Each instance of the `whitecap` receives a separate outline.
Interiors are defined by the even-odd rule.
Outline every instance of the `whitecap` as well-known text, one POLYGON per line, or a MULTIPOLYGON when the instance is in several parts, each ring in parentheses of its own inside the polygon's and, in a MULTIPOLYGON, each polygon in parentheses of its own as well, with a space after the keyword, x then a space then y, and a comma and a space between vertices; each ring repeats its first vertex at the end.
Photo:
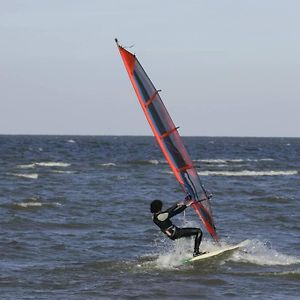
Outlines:
POLYGON ((209 163, 213 163, 220 164, 218 163, 225 164, 227 163, 227 160, 223 159, 200 159, 196 160, 193 160, 197 162, 209 163))
POLYGON ((39 162, 37 163, 33 163, 37 166, 44 167, 69 167, 70 165, 69 163, 59 162, 39 162))
POLYGON ((43 204, 40 202, 20 202, 22 203, 17 203, 16 205, 24 208, 33 207, 41 207, 43 204))
POLYGON ((241 159, 243 158, 229 159, 224 158, 222 159, 198 159, 193 161, 199 162, 213 164, 218 164, 235 163, 252 162, 269 161, 273 161, 275 160, 271 158, 267 158, 255 159, 251 158, 241 159))
POLYGON ((300 258, 290 255, 280 253, 276 250, 272 249, 265 243, 258 240, 250 240, 248 244, 244 249, 244 251, 238 251, 234 252, 232 256, 228 259, 233 261, 238 262, 250 263, 258 265, 266 265, 270 266, 279 265, 284 266, 296 264, 300 263, 300 258))
POLYGON ((234 177, 234 176, 238 177, 245 176, 285 176, 297 175, 299 171, 294 170, 290 170, 284 171, 279 170, 261 171, 241 170, 243 171, 205 171, 199 172, 197 173, 201 176, 230 176, 234 177))
POLYGON ((23 178, 34 179, 38 179, 38 174, 34 173, 27 174, 19 173, 9 173, 9 175, 10 175, 23 178))
POLYGON ((37 167, 61 167, 65 168, 70 166, 72 164, 61 162, 33 162, 35 163, 19 165, 17 167, 21 169, 31 169, 37 167))
MULTIPOLYGON (((40 207, 44 206, 51 207, 55 206, 57 207, 62 206, 62 204, 58 202, 53 203, 49 202, 43 202, 33 201, 29 201, 27 202, 22 202, 13 204, 15 205, 24 208, 40 207)), ((31 200, 35 200, 34 198, 31 200)))
POLYGON ((149 160, 148 162, 151 164, 157 165, 158 163, 159 165, 159 161, 157 160, 149 160))
POLYGON ((116 164, 111 162, 107 163, 100 164, 102 165, 100 166, 108 167, 112 166, 116 166, 116 164))
POLYGON ((16 166, 21 169, 30 169, 35 167, 35 166, 34 162, 33 164, 28 164, 20 165, 16 166))
MULTIPOLYGON (((300 258, 295 256, 284 254, 270 248, 263 242, 256 240, 245 240, 242 247, 229 253, 229 255, 223 256, 219 256, 219 259, 223 260, 223 264, 227 261, 231 261, 243 263, 249 263, 258 265, 271 266, 279 265, 284 266, 292 265, 300 263, 300 258)), ((189 267, 191 265, 185 265, 186 260, 192 257, 193 245, 193 239, 179 239, 171 244, 167 242, 167 245, 160 244, 169 250, 159 249, 158 257, 154 262, 156 268, 161 269, 175 269, 181 266, 189 267)), ((217 244, 211 240, 203 239, 200 250, 209 252, 224 248, 224 247, 233 246, 238 244, 224 241, 221 241, 217 244)))
MULTIPOLYGON (((295 170, 285 171, 256 171, 244 170, 242 171, 202 171, 198 172, 199 177, 200 176, 214 176, 235 177, 244 177, 251 176, 255 177, 264 176, 290 176, 297 175, 300 173, 299 172, 295 170)), ((163 174, 173 174, 173 172, 171 171, 162 171, 163 174)))
POLYGON ((75 172, 74 171, 70 171, 58 170, 52 170, 51 173, 64 174, 74 174, 75 172))

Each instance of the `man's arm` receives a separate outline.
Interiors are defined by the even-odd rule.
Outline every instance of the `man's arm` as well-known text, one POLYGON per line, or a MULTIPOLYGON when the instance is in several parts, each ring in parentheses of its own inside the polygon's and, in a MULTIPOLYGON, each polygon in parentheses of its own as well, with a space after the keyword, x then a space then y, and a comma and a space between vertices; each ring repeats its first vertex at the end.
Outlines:
POLYGON ((170 218, 184 211, 187 207, 187 205, 183 202, 179 202, 181 203, 178 203, 174 205, 168 209, 167 208, 168 215, 169 213, 169 218, 170 218))

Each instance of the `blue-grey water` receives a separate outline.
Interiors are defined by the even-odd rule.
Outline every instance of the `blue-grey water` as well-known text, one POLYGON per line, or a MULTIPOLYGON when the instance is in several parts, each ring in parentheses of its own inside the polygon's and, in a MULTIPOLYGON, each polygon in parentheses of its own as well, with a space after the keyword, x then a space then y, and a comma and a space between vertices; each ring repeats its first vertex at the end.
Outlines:
MULTIPOLYGON (((286 138, 236 138, 190 137, 184 140, 205 186, 214 196, 212 203, 215 220, 222 246, 231 245, 246 239, 249 243, 241 250, 193 264, 182 264, 183 260, 192 254, 192 240, 188 239, 173 242, 166 239, 152 223, 149 207, 151 200, 159 198, 168 206, 184 197, 153 137, 33 136, 0 136, 0 299, 254 299, 298 299, 300 292, 300 191, 300 139, 286 138)), ((192 209, 188 208, 185 214, 173 220, 179 225, 201 225, 192 209)), ((200 248, 207 251, 217 247, 206 233, 200 248)))

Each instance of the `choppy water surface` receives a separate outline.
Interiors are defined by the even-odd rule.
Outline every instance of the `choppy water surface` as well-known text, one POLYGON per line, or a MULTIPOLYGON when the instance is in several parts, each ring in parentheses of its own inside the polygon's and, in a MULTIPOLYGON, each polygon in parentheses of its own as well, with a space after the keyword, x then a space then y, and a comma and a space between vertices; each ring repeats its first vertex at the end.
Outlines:
MULTIPOLYGON (((152 199, 161 198, 168 206, 184 197, 152 137, 0 136, 0 238, 1 264, 0 283, 1 299, 232 299, 297 299, 300 291, 300 201, 300 139, 278 138, 185 138, 186 144, 205 185, 214 194, 213 209, 222 245, 231 245, 247 238, 248 242, 244 249, 195 264, 182 264, 183 260, 192 254, 192 240, 168 241, 152 223, 148 205, 152 199)), ((185 214, 175 220, 178 225, 200 225, 193 209, 187 209, 185 214)), ((215 247, 207 233, 201 246, 203 250, 211 250, 215 247)))

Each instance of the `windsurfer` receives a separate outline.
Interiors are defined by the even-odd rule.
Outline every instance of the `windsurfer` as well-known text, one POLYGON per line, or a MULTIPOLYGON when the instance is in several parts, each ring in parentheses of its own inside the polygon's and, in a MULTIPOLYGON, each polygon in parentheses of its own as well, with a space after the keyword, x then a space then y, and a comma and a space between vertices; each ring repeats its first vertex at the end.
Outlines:
POLYGON ((150 210, 153 215, 152 219, 155 224, 160 228, 162 232, 166 234, 170 239, 175 240, 180 238, 185 237, 195 236, 194 249, 193 257, 202 254, 199 250, 200 245, 202 237, 202 232, 200 228, 180 228, 176 226, 171 222, 170 218, 182 212, 189 206, 194 202, 187 196, 186 200, 176 204, 166 210, 162 211, 163 204, 161 200, 156 200, 152 201, 150 206, 150 210))

